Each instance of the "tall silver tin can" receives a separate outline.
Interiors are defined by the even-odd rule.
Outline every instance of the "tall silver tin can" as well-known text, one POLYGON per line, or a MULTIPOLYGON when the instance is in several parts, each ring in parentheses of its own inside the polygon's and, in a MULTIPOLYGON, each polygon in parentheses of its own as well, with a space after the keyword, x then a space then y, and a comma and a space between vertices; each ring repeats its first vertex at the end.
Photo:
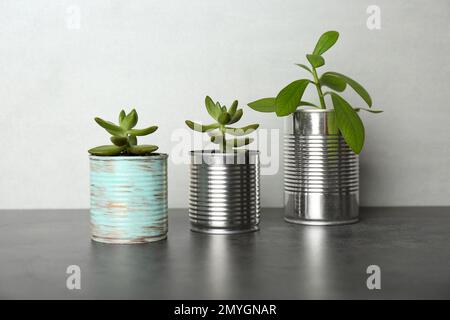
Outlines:
POLYGON ((190 180, 189 213, 192 231, 215 234, 231 234, 257 231, 260 218, 260 167, 258 151, 240 150, 228 153, 222 153, 210 150, 191 151, 190 180))
POLYGON ((297 110, 288 121, 284 138, 284 183, 285 221, 292 223, 314 225, 335 225, 353 223, 358 221, 359 211, 359 169, 358 156, 350 149, 337 129, 334 111, 317 109, 311 110, 297 110))
POLYGON ((90 156, 91 212, 91 226, 92 240, 99 242, 118 244, 131 244, 152 242, 165 239, 168 231, 167 154, 155 154, 147 156, 90 156))

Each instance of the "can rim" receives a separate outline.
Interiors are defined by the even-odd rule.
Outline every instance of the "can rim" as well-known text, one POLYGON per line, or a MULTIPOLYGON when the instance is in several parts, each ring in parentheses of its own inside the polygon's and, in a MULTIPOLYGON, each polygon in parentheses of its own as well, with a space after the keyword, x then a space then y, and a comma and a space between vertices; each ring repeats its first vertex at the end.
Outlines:
POLYGON ((334 109, 297 109, 294 113, 325 113, 329 113, 334 112, 334 109))
POLYGON ((168 154, 164 153, 154 153, 149 155, 141 156, 135 156, 131 155, 127 156, 120 155, 122 156, 103 156, 89 155, 89 158, 93 160, 108 160, 123 161, 144 160, 164 160, 168 158, 168 154))

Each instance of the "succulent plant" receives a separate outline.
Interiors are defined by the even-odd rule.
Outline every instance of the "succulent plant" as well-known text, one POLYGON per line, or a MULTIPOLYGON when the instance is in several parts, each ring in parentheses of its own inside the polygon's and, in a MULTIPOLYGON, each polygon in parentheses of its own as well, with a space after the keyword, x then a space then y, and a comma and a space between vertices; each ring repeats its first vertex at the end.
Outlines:
POLYGON ((259 127, 259 124, 252 124, 239 128, 235 128, 228 126, 239 121, 243 114, 243 110, 238 107, 238 102, 236 99, 228 109, 225 105, 222 106, 219 102, 215 102, 208 96, 205 97, 205 104, 208 114, 217 122, 207 125, 203 125, 192 122, 194 121, 186 120, 185 122, 190 129, 200 132, 206 132, 209 134, 211 142, 218 144, 221 152, 227 152, 235 148, 250 144, 254 139, 246 137, 241 139, 242 136, 249 134, 254 131, 259 127), (235 137, 229 139, 225 138, 227 134, 235 137))
POLYGON ((365 136, 365 130, 362 122, 358 114, 361 109, 372 113, 379 113, 383 110, 376 109, 372 109, 372 100, 368 92, 359 83, 347 76, 337 72, 328 71, 319 76, 317 69, 324 65, 325 61, 322 55, 337 42, 339 35, 338 31, 327 31, 319 39, 312 53, 305 56, 311 66, 300 64, 296 65, 305 70, 313 79, 302 79, 294 81, 282 89, 276 97, 265 98, 257 100, 248 104, 249 107, 260 112, 274 112, 278 117, 286 116, 293 113, 300 107, 312 107, 320 109, 327 109, 325 96, 329 94, 333 106, 337 125, 345 140, 352 150, 356 153, 360 153, 363 147, 365 136), (343 92, 349 85, 362 99, 368 106, 368 108, 356 107, 352 107, 339 93, 343 92), (309 102, 302 99, 304 92, 308 85, 312 85, 316 88, 320 105, 309 102), (326 87, 327 91, 322 90, 326 87))
POLYGON ((112 135, 110 139, 113 144, 111 145, 105 145, 92 148, 88 152, 93 155, 100 156, 117 156, 122 155, 141 156, 150 154, 158 149, 158 147, 154 145, 138 145, 137 138, 139 136, 145 136, 154 132, 159 128, 156 126, 152 126, 142 129, 138 129, 134 128, 138 121, 138 115, 135 109, 127 114, 122 110, 119 115, 119 126, 109 121, 106 121, 98 117, 95 118, 95 121, 110 134, 112 135))

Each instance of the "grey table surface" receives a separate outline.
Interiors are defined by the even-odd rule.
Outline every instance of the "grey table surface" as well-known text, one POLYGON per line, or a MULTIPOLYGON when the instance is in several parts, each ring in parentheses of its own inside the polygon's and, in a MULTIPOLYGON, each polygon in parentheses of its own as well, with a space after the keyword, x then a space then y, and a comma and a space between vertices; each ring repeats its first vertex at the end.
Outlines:
POLYGON ((361 222, 351 225, 327 227, 293 225, 283 222, 281 209, 263 209, 260 232, 230 236, 190 233, 187 210, 169 210, 169 235, 167 240, 143 245, 110 245, 90 242, 89 210, 66 210, 0 211, 0 299, 117 299, 121 298, 144 299, 364 299, 399 298, 450 299, 450 207, 413 208, 361 208, 361 222), (66 270, 69 265, 78 265, 81 270, 81 290, 68 290, 66 286, 66 270), (381 290, 369 290, 366 285, 367 275, 366 268, 370 265, 378 265, 381 269, 381 290))

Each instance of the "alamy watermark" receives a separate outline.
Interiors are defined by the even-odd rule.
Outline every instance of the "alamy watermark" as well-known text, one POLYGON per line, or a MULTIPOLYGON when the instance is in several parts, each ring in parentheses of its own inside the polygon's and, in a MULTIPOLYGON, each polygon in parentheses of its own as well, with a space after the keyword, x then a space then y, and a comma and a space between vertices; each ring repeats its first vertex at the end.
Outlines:
POLYGON ((75 5, 71 5, 66 8, 66 28, 70 30, 79 30, 81 27, 81 10, 79 6, 75 5))
POLYGON ((369 265, 366 270, 366 273, 370 275, 367 279, 366 283, 367 287, 370 291, 375 289, 380 290, 381 288, 381 268, 377 265, 369 265))
POLYGON ((70 275, 66 278, 66 286, 68 290, 80 290, 81 288, 81 270, 79 266, 77 265, 69 265, 66 270, 66 274, 70 275))
POLYGON ((377 30, 381 29, 381 10, 379 6, 377 5, 371 5, 367 7, 366 12, 369 16, 366 21, 366 25, 369 30, 377 30))
MULTIPOLYGON (((245 156, 245 150, 259 150, 260 171, 261 175, 275 175, 280 169, 280 148, 279 144, 280 136, 280 129, 260 129, 245 136, 255 141, 247 145, 236 148, 229 146, 225 153, 232 153, 236 152, 237 157, 225 157, 224 164, 242 164, 251 163, 255 158, 245 156)), ((220 137, 211 143, 211 135, 206 135, 199 132, 194 132, 186 128, 177 128, 172 133, 170 139, 173 144, 171 149, 170 156, 172 163, 177 164, 191 164, 191 150, 205 150, 205 154, 219 152, 217 145, 221 143, 220 137)), ((195 159, 195 164, 206 163, 212 159, 206 156, 195 159)), ((244 131, 242 135, 246 134, 244 131)))

